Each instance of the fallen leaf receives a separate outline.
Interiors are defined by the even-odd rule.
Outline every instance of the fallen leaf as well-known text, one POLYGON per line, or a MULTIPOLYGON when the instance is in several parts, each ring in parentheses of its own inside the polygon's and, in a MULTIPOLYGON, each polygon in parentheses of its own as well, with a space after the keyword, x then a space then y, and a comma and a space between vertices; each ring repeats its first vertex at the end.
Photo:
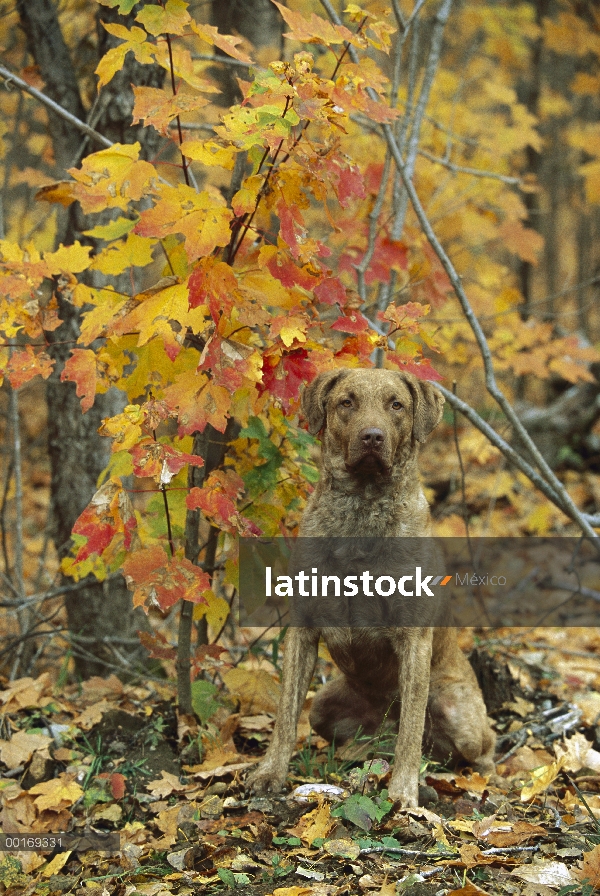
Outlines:
POLYGON ((74 780, 74 775, 63 773, 57 778, 37 784, 30 788, 29 793, 34 794, 39 794, 35 801, 38 810, 49 809, 59 810, 74 803, 83 795, 83 791, 79 784, 74 780))
POLYGON ((589 768, 595 771, 600 771, 600 753, 592 748, 591 742, 587 740, 581 732, 577 732, 563 743, 559 743, 555 744, 555 751, 557 758, 563 762, 563 766, 567 771, 576 772, 585 767, 589 768))
POLYGON ((475 772, 468 777, 462 776, 456 776, 454 780, 456 785, 462 789, 472 793, 481 793, 488 788, 487 787, 489 776, 482 777, 479 773, 475 772))
POLYGON ((297 825, 295 830, 304 843, 310 846, 314 840, 321 838, 325 839, 335 823, 330 814, 330 808, 327 803, 323 802, 320 806, 302 816, 297 825))
POLYGON ((584 852, 582 861, 579 865, 575 873, 580 880, 590 884, 595 889, 600 887, 600 845, 596 845, 590 852, 584 852))
POLYGON ((290 887, 275 888, 272 896, 310 896, 314 891, 311 887, 305 887, 294 886, 290 887))
POLYGON ((102 700, 87 707, 75 718, 73 724, 84 730, 89 730, 100 722, 104 714, 114 708, 114 704, 103 698, 102 700))
POLYGON ((468 880, 464 886, 457 890, 453 890, 448 892, 447 896, 487 896, 486 892, 468 880))
POLYGON ((324 851, 331 855, 353 860, 359 857, 360 851, 360 845, 354 840, 344 838, 342 839, 334 839, 325 841, 323 845, 324 851))
POLYGON ((182 793, 190 789, 190 785, 182 784, 177 776, 162 770, 160 779, 153 780, 146 785, 146 789, 156 797, 164 798, 169 796, 174 793, 182 793))
POLYGON ((510 831, 491 831, 486 839, 492 847, 504 847, 520 845, 534 837, 541 837, 546 836, 546 831, 543 827, 523 821, 515 822, 510 831))
POLYGON ((30 734, 24 731, 19 731, 8 741, 4 740, 0 740, 0 758, 5 765, 10 769, 14 769, 27 763, 31 758, 34 752, 46 749, 52 741, 52 738, 44 735, 34 734, 30 734))
POLYGON ((117 824, 121 821, 123 810, 117 803, 113 803, 113 804, 101 806, 93 811, 92 815, 95 822, 101 819, 117 824))
POLYGON ((41 706, 40 699, 50 688, 50 677, 48 673, 44 673, 35 680, 31 678, 24 678, 13 681, 7 689, 0 692, 0 703, 4 703, 4 712, 9 713, 17 712, 21 709, 41 706))
POLYGON ((513 869, 510 873, 514 876, 529 883, 540 884, 552 887, 557 889, 577 882, 577 878, 572 873, 564 863, 556 861, 541 861, 530 864, 522 865, 513 869))
POLYGON ((72 851, 68 850, 67 851, 58 853, 48 864, 42 873, 42 877, 49 878, 57 873, 62 869, 69 859, 72 851))
POLYGON ((562 758, 550 764, 537 769, 532 772, 532 781, 521 790, 521 800, 524 802, 545 791, 558 776, 563 766, 563 760, 562 758))
POLYGON ((227 671, 222 675, 229 692, 240 699, 240 714, 247 715, 268 712, 276 713, 278 707, 280 688, 276 680, 266 670, 246 670, 238 667, 227 671))

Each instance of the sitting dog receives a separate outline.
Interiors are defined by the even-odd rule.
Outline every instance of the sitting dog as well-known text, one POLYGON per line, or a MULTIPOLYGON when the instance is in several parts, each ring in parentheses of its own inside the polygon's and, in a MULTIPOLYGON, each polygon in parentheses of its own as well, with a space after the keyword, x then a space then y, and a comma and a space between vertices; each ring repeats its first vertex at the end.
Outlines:
MULTIPOLYGON (((317 692, 310 715, 312 727, 324 737, 339 744, 353 737, 360 728, 366 733, 374 733, 386 718, 398 718, 399 726, 389 796, 405 807, 418 806, 418 779, 423 744, 435 757, 463 760, 480 772, 493 772, 494 737, 474 673, 458 646, 455 628, 434 628, 437 603, 432 601, 430 617, 410 626, 291 627, 286 634, 280 703, 272 740, 265 757, 248 781, 255 793, 281 789, 296 742, 297 723, 316 664, 319 636, 323 637, 342 674, 317 692)), ((322 434, 321 478, 307 504, 299 534, 318 544, 317 539, 420 538, 431 534, 430 511, 419 481, 417 465, 418 448, 441 419, 444 398, 432 385, 409 374, 381 369, 338 369, 320 374, 303 392, 302 407, 312 434, 322 434)), ((422 540, 431 561, 438 559, 433 539, 422 540)))

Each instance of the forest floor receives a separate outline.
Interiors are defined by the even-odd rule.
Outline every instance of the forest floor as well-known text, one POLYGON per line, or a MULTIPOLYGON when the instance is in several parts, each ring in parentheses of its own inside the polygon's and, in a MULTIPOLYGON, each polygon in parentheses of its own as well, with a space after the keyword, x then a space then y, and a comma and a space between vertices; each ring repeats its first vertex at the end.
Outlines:
MULTIPOLYGON (((257 649, 236 665, 229 650, 212 659, 228 684, 229 695, 207 690, 199 694, 205 725, 176 714, 173 687, 167 682, 123 684, 115 677, 90 679, 79 686, 61 685, 48 674, 4 683, 0 696, 2 727, 0 745, 0 826, 7 845, 20 842, 0 859, 0 889, 11 894, 71 893, 104 896, 242 892, 286 896, 365 894, 428 896, 435 894, 590 894, 600 887, 600 634, 595 629, 545 629, 462 633, 463 648, 474 647, 498 735, 497 773, 489 778, 423 761, 420 810, 398 811, 387 798, 390 738, 357 743, 336 752, 313 735, 309 741, 306 703, 299 728, 300 745, 290 771, 288 791, 277 797, 253 797, 244 790, 245 775, 263 751, 272 729, 278 691, 270 653, 257 649), (50 840, 61 831, 71 835, 60 846, 50 840), (102 839, 118 832, 117 843, 102 839)), ((318 673, 329 676, 330 664, 323 657, 318 673)))

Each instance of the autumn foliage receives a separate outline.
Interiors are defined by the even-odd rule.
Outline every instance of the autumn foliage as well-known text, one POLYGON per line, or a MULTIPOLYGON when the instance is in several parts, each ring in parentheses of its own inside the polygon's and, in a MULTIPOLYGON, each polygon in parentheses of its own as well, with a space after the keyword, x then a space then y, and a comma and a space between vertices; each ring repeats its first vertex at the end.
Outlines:
MULTIPOLYGON (((122 412, 103 422, 101 433, 112 440, 113 457, 100 488, 74 528, 72 556, 63 561, 63 572, 77 578, 123 570, 138 605, 168 608, 181 598, 218 623, 228 611, 210 576, 184 557, 185 513, 195 510, 222 533, 222 584, 236 587, 235 535, 281 534, 294 529, 315 471, 309 459, 313 440, 292 424, 302 383, 331 366, 368 366, 378 351, 380 363, 435 381, 443 378, 432 357, 462 369, 466 383, 482 369, 468 322, 458 314, 448 276, 408 203, 381 136, 381 126, 391 126, 407 158, 418 194, 478 313, 487 316, 489 345, 497 372, 505 377, 558 374, 572 382, 591 378, 586 364, 599 356, 568 333, 557 340, 550 324, 526 323, 518 312, 522 298, 512 266, 516 259, 535 266, 544 240, 527 222, 526 198, 537 186, 526 170, 526 152, 543 147, 537 120, 518 99, 506 71, 523 69, 531 42, 542 38, 561 54, 563 17, 536 25, 529 6, 471 3, 455 11, 442 62, 430 87, 427 116, 416 117, 417 84, 395 79, 390 53, 404 36, 395 17, 374 4, 347 6, 344 25, 276 4, 285 21, 289 59, 240 71, 242 99, 203 132, 193 128, 212 104, 216 88, 205 63, 194 57, 213 46, 232 60, 252 65, 242 42, 192 18, 184 0, 169 0, 142 8, 133 27, 105 25, 121 43, 106 54, 96 70, 99 88, 111 82, 129 52, 141 63, 161 65, 168 75, 166 88, 136 87, 133 119, 159 131, 166 145, 152 162, 140 158, 140 144, 116 144, 88 155, 67 179, 41 187, 38 200, 65 206, 78 202, 84 214, 104 216, 81 240, 52 251, 4 239, 0 243, 0 325, 7 344, 2 350, 3 368, 13 388, 50 373, 54 362, 45 349, 46 334, 59 327, 59 299, 81 309, 81 334, 60 375, 74 384, 85 414, 97 395, 115 386, 128 397, 122 412), (231 416, 241 427, 223 467, 210 473, 201 487, 187 488, 187 466, 204 464, 193 452, 193 435, 209 426, 223 433, 231 416), (470 41, 486 47, 459 72, 460 49, 470 41), (113 278, 128 273, 131 289, 118 292, 113 278), (39 290, 52 283, 49 300, 39 301, 39 290), (84 242, 86 237, 103 243, 97 252, 84 242), (130 491, 130 476, 145 493, 130 491), (441 326, 433 312, 451 320, 441 326)), ((586 151, 580 170, 589 202, 600 202, 600 138, 595 124, 569 136, 573 152, 586 151)), ((132 0, 99 0, 127 15, 132 0)), ((573 88, 584 93, 598 88, 581 77, 573 88)), ((600 57, 597 38, 585 51, 600 57)))

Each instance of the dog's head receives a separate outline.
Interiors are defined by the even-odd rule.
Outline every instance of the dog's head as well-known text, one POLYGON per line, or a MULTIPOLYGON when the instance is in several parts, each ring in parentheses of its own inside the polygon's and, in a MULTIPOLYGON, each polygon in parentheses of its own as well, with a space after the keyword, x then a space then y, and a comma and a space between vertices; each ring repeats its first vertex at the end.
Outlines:
POLYGON ((371 477, 378 474, 389 475, 398 458, 406 455, 406 446, 415 447, 414 442, 422 443, 441 419, 444 399, 440 392, 429 383, 421 380, 410 374, 392 370, 343 368, 322 373, 304 389, 302 397, 302 410, 308 420, 310 432, 315 435, 324 430, 323 443, 325 452, 342 458, 347 473, 362 477, 371 477))

